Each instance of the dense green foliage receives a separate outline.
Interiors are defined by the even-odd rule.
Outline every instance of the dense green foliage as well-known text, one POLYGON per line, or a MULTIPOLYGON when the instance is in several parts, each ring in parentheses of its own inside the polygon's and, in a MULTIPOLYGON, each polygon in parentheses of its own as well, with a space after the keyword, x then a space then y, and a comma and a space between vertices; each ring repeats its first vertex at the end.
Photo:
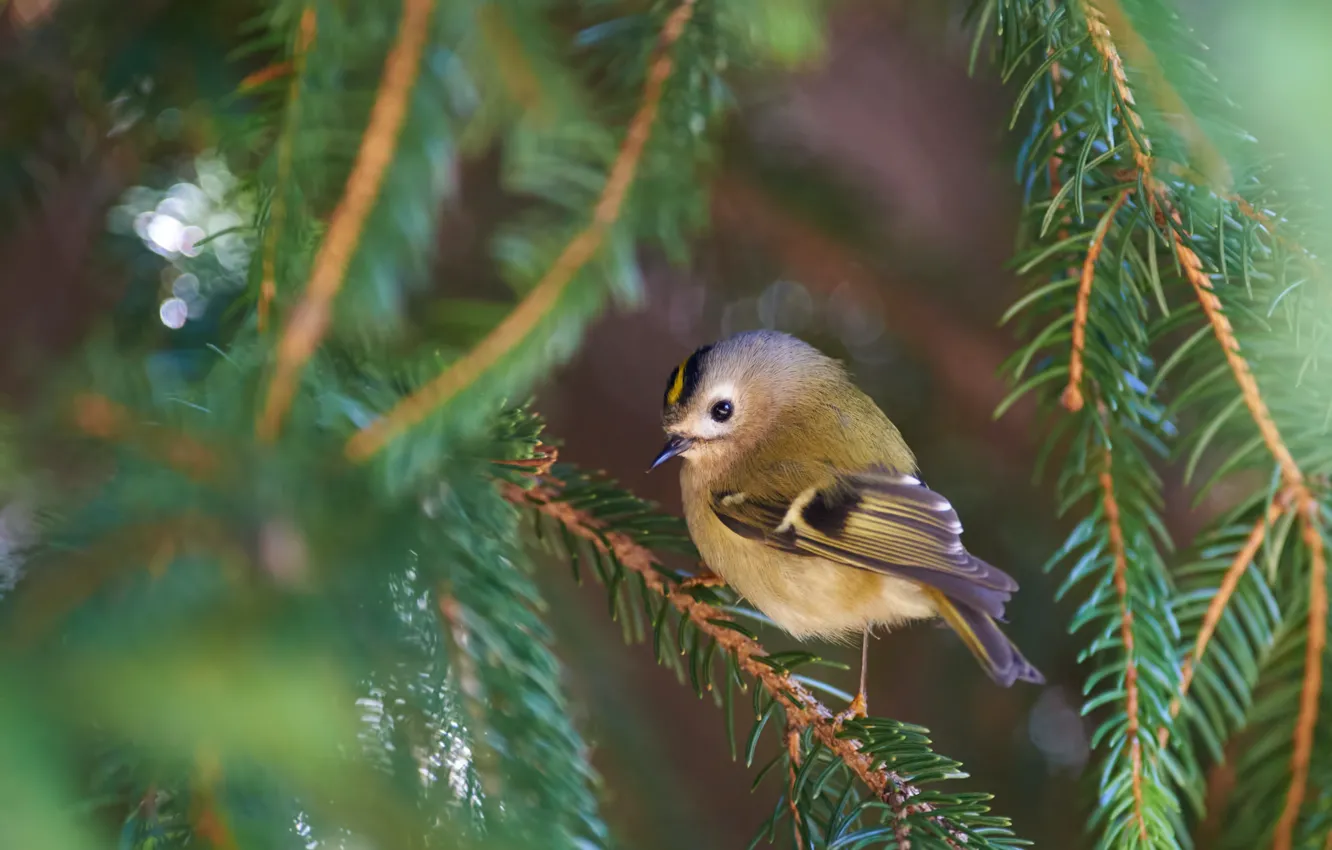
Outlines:
MULTIPOLYGON (((724 590, 677 591, 670 555, 694 555, 681 524, 609 481, 545 459, 540 420, 518 401, 578 346, 588 321, 611 299, 641 298, 637 251, 653 247, 678 260, 706 222, 705 174, 737 75, 769 73, 819 56, 824 9, 813 0, 697 0, 697 4, 274 1, 237 29, 231 61, 276 70, 256 86, 215 94, 225 145, 195 167, 196 186, 127 198, 115 215, 166 259, 181 310, 211 298, 209 333, 155 352, 130 322, 96 338, 26 421, 0 431, 0 481, 40 506, 17 586, 0 603, 0 847, 488 847, 593 848, 614 844, 599 814, 599 782, 571 714, 527 552, 538 547, 607 587, 609 615, 722 714, 733 756, 753 764, 773 807, 755 837, 813 848, 1015 847, 1022 843, 918 727, 878 717, 833 728, 813 696, 837 710, 848 696, 809 672, 826 662, 809 652, 736 653, 762 632, 763 618, 724 590), (498 304, 429 289, 441 210, 461 201, 456 158, 500 150, 503 190, 524 200, 489 246, 513 303, 498 304), (347 443, 441 375, 457 377, 450 394, 365 461, 348 457, 347 443), (327 327, 301 330, 313 271, 328 250, 345 252, 327 327), (275 440, 256 432, 294 339, 309 346, 275 440), (589 233, 596 244, 558 288, 550 272, 589 233), (424 45, 403 81, 384 73, 412 34, 424 45), (168 212, 176 226, 210 221, 191 242, 151 229, 168 212), (395 91, 405 104, 400 129, 374 131, 395 91), (604 206, 614 174, 633 177, 622 206, 604 206), (367 215, 342 231, 337 222, 369 187, 367 215), (627 130, 637 116, 651 122, 641 155, 627 130), (671 62, 657 103, 650 74, 663 55, 671 62), (399 27, 411 7, 427 10, 423 33, 399 27), (376 156, 385 167, 367 180, 355 176, 376 156)), ((972 9, 977 49, 1018 85, 1013 124, 1027 127, 1019 164, 1028 215, 1017 265, 1032 287, 1012 311, 1027 340, 1010 365, 1016 389, 1056 406, 1079 348, 1083 405, 1050 416, 1062 509, 1081 519, 1051 564, 1081 603, 1069 630, 1084 649, 1087 713, 1096 717, 1097 791, 1089 821, 1099 847, 1184 848, 1207 813, 1207 771, 1231 760, 1239 783, 1224 814, 1226 847, 1266 846, 1292 793, 1291 758, 1308 713, 1311 577, 1317 577, 1332 455, 1325 449, 1332 390, 1325 380, 1326 285, 1215 82, 1203 72, 1187 32, 1158 0, 1109 4, 983 0, 972 9), (1180 244, 1201 260, 1306 490, 1276 466, 1186 270, 1180 244), (1235 480, 1243 493, 1203 535, 1175 546, 1161 519, 1164 468, 1199 479, 1198 495, 1235 480), (1262 546, 1247 558, 1200 662, 1187 662, 1219 587, 1274 500, 1262 546), (1073 341, 1084 262, 1095 245, 1083 343, 1073 341), (1319 499, 1317 516, 1296 516, 1303 491, 1319 499), (1129 76, 1117 78, 1113 51, 1123 52, 1129 76), (1175 711, 1187 668, 1193 683, 1175 711)), ((66 2, 42 38, 109 45, 88 55, 95 135, 171 104, 171 91, 136 88, 115 61, 119 34, 96 3, 66 2)), ((1317 730, 1287 847, 1322 847, 1332 829, 1332 748, 1324 721, 1317 730)), ((0 158, 0 198, 39 194, 29 170, 0 158)), ((32 89, 2 83, 0 106, 33 104, 32 89)), ((1332 675, 1312 700, 1332 711, 1332 675)))

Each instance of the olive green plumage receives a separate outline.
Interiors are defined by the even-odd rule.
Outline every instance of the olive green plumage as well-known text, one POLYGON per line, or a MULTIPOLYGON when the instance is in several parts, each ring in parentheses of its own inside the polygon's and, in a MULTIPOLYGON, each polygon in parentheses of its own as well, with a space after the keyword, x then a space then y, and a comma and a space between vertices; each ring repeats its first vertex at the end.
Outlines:
POLYGON ((783 629, 798 637, 843 640, 866 636, 872 628, 941 617, 955 630, 991 676, 1006 687, 1018 679, 1041 683, 1043 679, 995 625, 1017 585, 1008 575, 969 554, 961 542, 962 526, 949 502, 919 481, 915 458, 896 426, 850 379, 841 364, 794 337, 774 332, 741 333, 696 351, 670 374, 664 401, 663 426, 670 439, 653 466, 682 455, 681 483, 689 531, 709 567, 783 629))

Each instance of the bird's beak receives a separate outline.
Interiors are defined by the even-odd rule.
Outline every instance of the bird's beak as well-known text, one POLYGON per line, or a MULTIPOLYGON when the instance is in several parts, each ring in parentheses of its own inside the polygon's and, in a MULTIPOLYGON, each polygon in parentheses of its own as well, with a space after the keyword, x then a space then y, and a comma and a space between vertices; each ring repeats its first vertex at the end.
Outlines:
POLYGON ((659 453, 649 468, 649 472, 653 469, 671 459, 688 451, 694 443, 693 439, 685 436, 676 434, 671 436, 664 447, 659 453))

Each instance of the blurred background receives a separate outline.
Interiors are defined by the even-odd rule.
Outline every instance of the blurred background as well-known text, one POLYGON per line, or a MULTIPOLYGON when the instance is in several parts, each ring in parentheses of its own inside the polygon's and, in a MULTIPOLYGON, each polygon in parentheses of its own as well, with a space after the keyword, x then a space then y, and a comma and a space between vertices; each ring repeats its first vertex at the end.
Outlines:
MULTIPOLYGON (((977 790, 993 791, 1018 833, 1042 846, 1073 847, 1082 843, 1087 743, 1074 641, 1064 636, 1071 606, 1059 604, 1041 566, 1068 531, 1054 517, 1050 480, 1032 475, 1045 426, 1034 409, 1020 404, 996 421, 991 414, 1007 392, 999 369, 1015 343, 997 321, 1020 290, 1009 269, 1022 197, 1012 175, 1019 136, 1007 128, 1014 95, 982 61, 968 74, 971 34, 961 26, 962 3, 851 0, 835 4, 824 62, 786 77, 737 83, 741 104, 712 177, 711 228, 686 261, 643 257, 649 297, 640 310, 608 312, 595 326, 575 360, 541 388, 537 404, 566 460, 601 470, 673 513, 680 510, 675 470, 643 471, 660 444, 659 403, 669 370, 697 346, 735 331, 766 326, 794 333, 846 360, 861 383, 906 433, 932 486, 951 498, 966 524, 968 547, 1016 576, 1024 588, 1009 610, 1009 632, 1049 679, 1049 686, 996 689, 947 631, 918 628, 880 638, 872 647, 869 695, 872 712, 928 726, 939 751, 963 761, 977 790)), ((39 394, 56 364, 106 321, 157 346, 150 368, 179 369, 219 327, 244 284, 249 248, 225 233, 254 213, 232 201, 221 131, 245 122, 245 101, 225 98, 256 65, 228 55, 250 10, 232 2, 122 0, 91 16, 99 35, 52 31, 62 0, 0 0, 0 330, 0 391, 5 409, 18 413, 39 394), (205 291, 169 257, 208 254, 235 284, 205 291)), ((599 589, 574 586, 566 568, 554 564, 540 575, 582 727, 607 782, 603 812, 627 848, 742 848, 768 813, 770 795, 749 793, 752 772, 728 759, 720 713, 654 664, 649 648, 624 646, 599 589)), ((1309 105, 1298 128, 1284 123, 1296 91, 1281 82, 1331 80, 1325 50, 1283 51, 1281 33, 1327 15, 1298 3, 1260 17, 1234 0, 1183 7, 1218 54, 1212 63, 1240 101, 1254 104, 1256 134, 1290 143, 1297 162, 1311 162, 1326 139, 1322 101, 1309 105)), ((441 220, 434 282, 438 292, 499 302, 509 297, 488 259, 491 235, 524 201, 499 191, 499 155, 494 151, 455 164, 463 191, 441 220)), ((1179 493, 1166 514, 1181 540, 1208 516, 1179 493)), ((22 536, 21 501, 5 509, 3 535, 22 536)), ((853 663, 854 651, 826 647, 827 654, 853 663)), ((415 319, 426 326, 448 319, 424 311, 415 319)))

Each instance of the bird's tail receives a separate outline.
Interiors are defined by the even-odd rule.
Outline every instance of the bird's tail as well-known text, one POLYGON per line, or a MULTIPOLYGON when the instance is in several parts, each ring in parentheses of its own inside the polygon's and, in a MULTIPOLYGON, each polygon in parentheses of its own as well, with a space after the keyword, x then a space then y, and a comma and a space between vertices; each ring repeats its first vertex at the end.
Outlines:
POLYGON ((989 615, 971 606, 952 600, 941 592, 931 588, 931 596, 940 615, 957 634, 995 682, 1006 688, 1019 680, 1040 684, 1045 682, 1043 675, 1030 664, 989 615))

